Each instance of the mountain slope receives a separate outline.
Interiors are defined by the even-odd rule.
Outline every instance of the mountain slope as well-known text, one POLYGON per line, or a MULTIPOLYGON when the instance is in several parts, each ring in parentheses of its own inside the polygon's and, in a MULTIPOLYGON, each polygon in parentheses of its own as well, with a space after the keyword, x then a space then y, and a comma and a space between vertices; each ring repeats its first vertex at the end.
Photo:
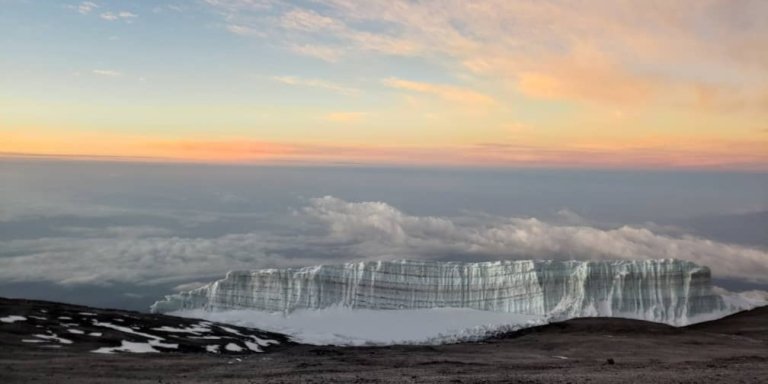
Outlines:
POLYGON ((265 352, 291 343, 286 335, 193 319, 120 310, 101 309, 51 302, 0 298, 0 345, 4 348, 15 348, 54 349, 72 352, 114 353, 123 352, 157 353, 162 352, 229 354, 244 354, 265 352))

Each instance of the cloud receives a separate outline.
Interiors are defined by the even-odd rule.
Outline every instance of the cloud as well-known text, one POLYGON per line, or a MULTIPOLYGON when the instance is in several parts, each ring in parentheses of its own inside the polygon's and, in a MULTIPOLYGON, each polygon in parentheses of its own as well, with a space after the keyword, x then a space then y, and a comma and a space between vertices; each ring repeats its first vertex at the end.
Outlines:
POLYGON ((587 260, 675 258, 693 261, 711 267, 716 277, 726 277, 768 283, 768 253, 762 250, 683 235, 677 236, 656 233, 646 228, 629 226, 617 226, 602 229, 585 224, 581 217, 574 221, 572 212, 565 214, 567 220, 548 222, 533 218, 504 217, 491 215, 470 215, 451 217, 413 216, 383 202, 351 202, 329 196, 312 199, 293 216, 268 218, 272 228, 244 233, 207 237, 183 236, 146 226, 106 228, 102 231, 72 228, 62 236, 0 241, 0 280, 6 282, 42 281, 63 284, 94 284, 127 283, 145 285, 208 280, 229 270, 300 266, 368 260, 395 259, 458 260, 470 261, 504 259, 578 259, 587 260))
POLYGON ((135 14, 127 11, 114 12, 108 11, 109 12, 104 12, 99 15, 100 18, 108 21, 125 20, 130 22, 130 20, 139 17, 135 14))
POLYGON ((290 50, 301 55, 317 58, 327 62, 337 62, 343 56, 343 48, 321 45, 303 44, 305 45, 295 45, 290 47, 290 50))
POLYGON ((231 0, 207 2, 224 13, 225 17, 256 29, 269 30, 273 40, 297 52, 333 62, 344 56, 360 58, 372 54, 416 57, 452 74, 491 81, 537 99, 616 105, 640 106, 653 104, 702 108, 741 109, 765 114, 768 110, 765 94, 768 57, 763 36, 768 35, 768 26, 760 19, 768 10, 768 3, 757 1, 732 2, 727 0, 635 1, 594 1, 586 8, 579 2, 551 2, 492 0, 467 2, 450 0, 388 1, 318 0, 312 8, 297 4, 272 1, 231 0), (322 40, 322 55, 317 47, 322 40))
POLYGON ((244 26, 240 25, 229 25, 225 28, 231 33, 242 36, 264 36, 264 33, 258 30, 244 26))
POLYGON ((328 225, 330 237, 343 244, 350 244, 357 254, 366 259, 423 257, 436 258, 459 254, 478 260, 495 258, 536 259, 581 259, 586 260, 678 258, 709 266, 718 277, 735 277, 763 283, 768 282, 768 253, 758 249, 717 242, 692 236, 673 237, 654 233, 645 228, 623 226, 611 229, 600 229, 584 225, 552 224, 533 218, 484 217, 480 220, 410 216, 387 204, 379 202, 354 203, 331 197, 313 199, 304 212, 328 225))
POLYGON ((97 75, 111 77, 118 77, 122 76, 122 72, 114 70, 108 69, 96 69, 92 70, 92 73, 97 75))
POLYGON ((345 95, 354 95, 359 93, 358 89, 348 87, 329 81, 319 79, 305 78, 294 76, 273 76, 272 79, 280 83, 293 86, 301 86, 313 88, 317 88, 329 90, 333 92, 345 95))
POLYGON ((114 21, 119 19, 119 16, 111 12, 105 12, 101 14, 100 13, 100 18, 101 18, 108 21, 114 21))
POLYGON ((340 22, 329 17, 323 16, 313 11, 299 9, 295 9, 281 16, 280 23, 283 28, 293 29, 305 31, 332 30, 339 30, 346 27, 340 22))
POLYGON ((139 16, 135 14, 127 11, 122 11, 118 13, 118 17, 126 19, 131 18, 135 18, 139 16))
POLYGON ((433 95, 447 101, 453 102, 464 105, 477 106, 490 106, 496 104, 495 100, 489 96, 479 92, 470 89, 452 86, 405 80, 396 78, 389 78, 382 81, 384 85, 393 88, 433 95))
POLYGON ((366 116, 366 112, 335 112, 333 113, 329 113, 323 116, 323 119, 328 121, 342 123, 355 123, 363 121, 366 116))
POLYGON ((77 11, 80 13, 85 15, 90 13, 92 11, 97 8, 99 8, 99 5, 95 3, 88 1, 80 3, 77 7, 77 11))

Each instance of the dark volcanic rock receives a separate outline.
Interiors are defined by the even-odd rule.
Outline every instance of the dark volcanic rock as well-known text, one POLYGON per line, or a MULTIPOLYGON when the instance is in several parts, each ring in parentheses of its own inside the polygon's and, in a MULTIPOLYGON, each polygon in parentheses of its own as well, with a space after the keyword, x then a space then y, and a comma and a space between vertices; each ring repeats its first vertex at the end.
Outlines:
POLYGON ((287 336, 270 332, 201 320, 120 310, 101 309, 51 302, 0 298, 0 345, 4 348, 38 349, 54 349, 72 352, 87 352, 114 353, 124 349, 146 349, 158 352, 231 354, 245 354, 265 352, 291 343, 287 336))

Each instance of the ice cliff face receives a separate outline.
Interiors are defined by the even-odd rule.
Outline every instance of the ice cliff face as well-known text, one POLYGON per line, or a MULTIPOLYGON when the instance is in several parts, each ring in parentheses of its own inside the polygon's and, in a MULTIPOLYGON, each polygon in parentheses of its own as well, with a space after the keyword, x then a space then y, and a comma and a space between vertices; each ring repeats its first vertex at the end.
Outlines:
POLYGON ((723 299, 712 291, 709 269, 690 262, 675 260, 645 260, 641 261, 507 261, 472 263, 448 262, 400 261, 364 262, 289 269, 275 269, 229 272, 225 278, 194 290, 168 296, 152 305, 152 312, 166 312, 191 309, 219 310, 248 309, 289 312, 298 309, 317 309, 335 306, 359 309, 409 309, 449 307, 550 316, 557 319, 585 316, 615 316, 642 319, 677 325, 687 324, 698 317, 727 310, 723 299))

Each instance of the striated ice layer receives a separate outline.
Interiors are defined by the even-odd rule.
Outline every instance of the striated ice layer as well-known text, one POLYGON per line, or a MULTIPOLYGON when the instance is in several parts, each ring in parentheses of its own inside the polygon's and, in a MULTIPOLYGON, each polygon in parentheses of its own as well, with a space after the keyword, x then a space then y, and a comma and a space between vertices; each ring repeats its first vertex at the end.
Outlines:
POLYGON ((460 308, 544 316, 559 319, 588 316, 611 316, 633 318, 680 325, 732 309, 712 290, 709 268, 685 261, 673 260, 644 260, 640 261, 505 261, 473 263, 418 261, 386 261, 351 263, 300 268, 229 272, 225 278, 194 290, 168 296, 152 305, 152 312, 166 312, 195 309, 214 311, 245 309, 289 313, 298 309, 319 309, 333 307, 385 310, 397 309, 460 308))

